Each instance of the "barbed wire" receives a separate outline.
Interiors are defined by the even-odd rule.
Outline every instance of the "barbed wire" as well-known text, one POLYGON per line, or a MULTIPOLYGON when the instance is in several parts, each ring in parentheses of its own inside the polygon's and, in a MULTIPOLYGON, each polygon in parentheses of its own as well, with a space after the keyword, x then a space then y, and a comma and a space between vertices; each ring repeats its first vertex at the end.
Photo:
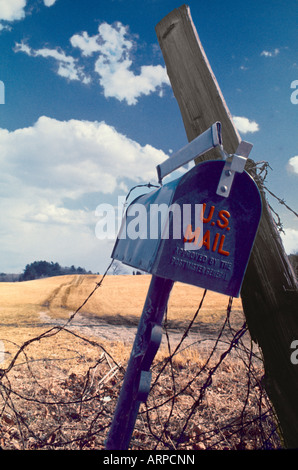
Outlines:
MULTIPOLYGON (((197 309, 175 346, 171 345, 171 326, 166 312, 164 326, 167 350, 161 359, 157 357, 152 366, 153 380, 148 400, 140 410, 131 443, 131 449, 276 449, 282 447, 274 411, 262 386, 264 370, 261 354, 251 340, 244 317, 233 327, 233 298, 229 298, 225 317, 216 334, 206 338, 194 338, 193 327, 197 322, 207 294, 205 289, 197 309)), ((1 448, 44 449, 104 449, 104 442, 110 426, 126 368, 101 341, 85 337, 70 328, 72 321, 101 286, 112 265, 113 259, 100 280, 82 303, 63 325, 55 326, 26 341, 19 347, 8 365, 0 370, 0 444, 1 448), (49 340, 49 352, 52 347, 51 340, 60 336, 70 337, 76 342, 75 355, 67 358, 57 357, 33 358, 30 352, 30 347, 49 340)), ((268 170, 268 163, 260 162, 258 176, 263 182, 268 170)), ((130 190, 127 198, 138 185, 130 190)))
MULTIPOLYGON (((198 347, 205 339, 185 344, 198 317, 207 293, 204 291, 199 306, 175 347, 170 346, 171 336, 166 314, 164 329, 167 340, 168 352, 164 359, 155 361, 152 370, 155 375, 148 401, 140 412, 132 442, 132 449, 223 448, 245 448, 249 440, 249 432, 253 428, 255 433, 253 445, 262 448, 278 448, 280 444, 272 410, 268 400, 264 403, 264 392, 260 384, 260 371, 255 369, 254 359, 260 368, 261 359, 242 342, 247 331, 245 320, 239 330, 231 326, 232 298, 228 302, 226 317, 205 360, 200 364, 176 361, 178 356, 198 347), (243 378, 247 377, 247 384, 242 386, 243 408, 234 411, 232 417, 222 418, 220 423, 216 422, 217 408, 208 406, 206 400, 219 371, 235 350, 244 365, 243 378), (231 334, 231 338, 223 337, 227 332, 231 334), (201 426, 196 430, 198 419, 201 426), (259 394, 259 402, 256 397, 256 390, 259 394), (177 413, 181 417, 177 424, 177 413)), ((20 350, 25 356, 25 361, 17 365, 15 358, 2 375, 0 386, 0 418, 2 425, 0 440, 4 446, 34 449, 44 448, 49 449, 104 448, 104 438, 109 428, 125 370, 101 344, 66 328, 61 326, 48 330, 33 340, 48 341, 55 333, 71 335, 82 343, 101 351, 99 357, 95 358, 82 377, 75 374, 64 374, 59 387, 50 387, 50 381, 55 379, 55 372, 61 374, 54 360, 52 366, 48 358, 43 361, 44 370, 26 351, 33 341, 24 343, 20 350), (11 442, 7 442, 8 428, 13 430, 11 442), (46 426, 42 418, 45 414, 51 417, 46 426), (21 383, 17 378, 21 370, 21 383)), ((83 348, 80 357, 84 355, 83 348)), ((233 362, 227 367, 233 367, 233 362)))
POLYGON ((264 185, 264 189, 272 196, 282 205, 283 205, 291 212, 297 217, 298 217, 298 213, 286 204, 286 202, 282 199, 277 196, 265 186, 264 185))
MULTIPOLYGON (((265 184, 266 179, 268 174, 268 169, 272 170, 272 169, 267 161, 258 161, 260 162, 253 163, 252 167, 255 171, 254 175, 253 175, 256 182, 259 187, 266 191, 282 205, 283 205, 291 212, 297 217, 298 217, 298 213, 288 205, 285 201, 285 200, 280 198, 269 189, 265 184)), ((274 214, 278 216, 278 220, 280 223, 280 218, 277 213, 273 210, 271 206, 270 205, 270 209, 274 212, 274 214)))

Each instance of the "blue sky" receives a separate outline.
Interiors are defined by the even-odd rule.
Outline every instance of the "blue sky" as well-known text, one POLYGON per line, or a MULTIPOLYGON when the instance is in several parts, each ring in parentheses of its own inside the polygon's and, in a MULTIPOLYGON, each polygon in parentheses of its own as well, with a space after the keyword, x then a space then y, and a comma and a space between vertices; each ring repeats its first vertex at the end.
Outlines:
MULTIPOLYGON (((156 165, 188 143, 178 107, 170 87, 154 26, 173 9, 181 6, 182 2, 166 0, 83 0, 0 0, 0 79, 5 88, 5 103, 0 105, 0 157, 1 167, 0 272, 21 272, 27 263, 39 260, 59 262, 62 266, 77 265, 103 274, 109 262, 114 240, 98 240, 95 231, 97 222, 96 207, 104 203, 117 205, 118 197, 124 196, 134 184, 156 182, 156 165)), ((298 104, 297 1, 217 1, 188 1, 193 20, 210 63, 242 139, 254 143, 251 158, 268 161, 271 167, 267 179, 268 188, 297 212, 298 155, 297 122, 298 104)), ((284 245, 288 253, 298 251, 298 230, 297 217, 268 195, 270 203, 280 216, 285 230, 284 245)))

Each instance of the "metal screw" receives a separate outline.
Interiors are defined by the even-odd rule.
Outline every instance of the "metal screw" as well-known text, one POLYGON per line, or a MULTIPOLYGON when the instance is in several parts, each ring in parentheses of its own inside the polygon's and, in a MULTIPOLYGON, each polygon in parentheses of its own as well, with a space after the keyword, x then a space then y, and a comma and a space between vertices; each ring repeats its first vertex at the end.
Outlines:
POLYGON ((225 193, 228 189, 227 186, 223 186, 219 189, 221 189, 221 192, 225 193))
POLYGON ((231 170, 226 170, 225 172, 226 176, 231 176, 232 174, 231 170))

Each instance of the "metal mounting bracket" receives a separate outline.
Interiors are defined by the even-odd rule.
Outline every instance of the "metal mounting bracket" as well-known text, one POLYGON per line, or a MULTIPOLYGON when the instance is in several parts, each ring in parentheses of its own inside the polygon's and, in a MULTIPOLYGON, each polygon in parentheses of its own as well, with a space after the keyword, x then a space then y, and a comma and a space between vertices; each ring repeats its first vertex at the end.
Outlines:
MULTIPOLYGON (((232 159, 230 160, 226 159, 226 160, 219 182, 216 194, 226 198, 229 196, 232 185, 234 179, 235 173, 243 173, 247 159, 253 146, 253 145, 245 141, 241 141, 234 155, 231 155, 232 159)), ((230 157, 226 153, 223 158, 230 157)))
POLYGON ((152 327, 149 344, 141 365, 141 372, 138 393, 137 399, 142 402, 146 401, 150 390, 151 380, 151 375, 150 368, 154 358, 159 348, 162 338, 162 327, 155 323, 152 327))

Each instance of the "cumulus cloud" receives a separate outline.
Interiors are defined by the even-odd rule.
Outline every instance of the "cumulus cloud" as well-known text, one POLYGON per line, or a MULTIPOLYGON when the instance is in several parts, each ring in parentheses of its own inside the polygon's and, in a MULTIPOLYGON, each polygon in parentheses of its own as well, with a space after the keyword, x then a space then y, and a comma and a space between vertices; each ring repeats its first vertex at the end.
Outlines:
MULTIPOLYGON (((27 4, 27 0, 0 0, 0 21, 6 21, 10 22, 18 20, 25 18, 25 9, 27 4)), ((53 5, 57 0, 43 0, 45 6, 49 7, 53 5)))
POLYGON ((253 133, 259 131, 259 124, 254 121, 252 121, 245 117, 235 116, 233 116, 233 120, 236 127, 240 133, 244 134, 249 133, 253 133))
POLYGON ((298 174, 298 156, 293 156, 295 157, 290 158, 288 164, 288 168, 291 173, 295 173, 298 174))
POLYGON ((81 50, 83 56, 97 55, 95 66, 95 71, 99 76, 99 82, 103 88, 105 97, 113 97, 121 101, 126 101, 128 105, 133 105, 137 103, 137 99, 142 95, 148 95, 159 89, 164 85, 169 85, 169 80, 165 68, 160 65, 155 66, 151 65, 141 67, 139 75, 131 70, 133 63, 130 57, 130 52, 133 48, 133 44, 132 40, 128 38, 128 28, 118 22, 113 26, 106 23, 99 25, 98 30, 98 34, 90 37, 86 31, 80 35, 76 34, 71 39, 71 44, 81 50))
POLYGON ((2 167, 12 177, 19 179, 21 186, 39 188, 41 192, 54 191, 57 197, 57 190, 61 197, 77 197, 85 193, 95 192, 112 193, 125 178, 137 181, 155 178, 155 166, 166 158, 165 153, 149 145, 142 146, 119 132, 104 122, 95 122, 74 120, 66 121, 60 121, 44 116, 38 119, 34 126, 10 132, 4 129, 0 129, 0 148, 2 167))
POLYGON ((75 34, 69 39, 72 45, 79 48, 84 56, 90 56, 95 52, 99 52, 110 60, 119 61, 122 59, 123 55, 126 56, 127 52, 132 49, 133 44, 132 40, 125 38, 128 34, 128 28, 123 25, 119 22, 116 22, 114 26, 104 23, 100 24, 98 28, 98 34, 90 37, 86 31, 81 34, 75 34))
POLYGON ((82 68, 78 64, 76 59, 71 56, 67 56, 62 50, 57 49, 43 48, 35 50, 31 48, 25 43, 23 42, 16 43, 14 48, 15 52, 21 52, 25 53, 30 56, 35 57, 41 56, 46 59, 50 59, 54 60, 57 64, 57 74, 61 76, 70 80, 79 80, 85 83, 89 83, 90 79, 84 72, 82 68))
POLYGON ((58 63, 57 73, 61 76, 73 80, 80 80, 84 83, 91 83, 90 72, 86 74, 86 69, 90 67, 88 59, 93 59, 93 69, 91 73, 101 86, 105 97, 124 101, 129 105, 135 105, 141 96, 157 92, 162 96, 162 88, 170 84, 165 67, 158 65, 142 65, 138 73, 133 70, 133 62, 131 56, 131 52, 135 45, 128 32, 128 28, 117 22, 114 26, 104 23, 99 25, 97 34, 90 37, 86 31, 72 36, 69 41, 73 47, 80 50, 81 56, 80 60, 68 55, 61 49, 42 48, 35 50, 31 49, 25 42, 16 43, 15 51, 25 53, 30 56, 35 57, 39 56, 54 60, 58 63))
POLYGON ((103 272, 104 266, 110 259, 113 243, 107 240, 98 240, 95 235, 95 228, 98 221, 95 211, 98 204, 109 202, 109 194, 123 194, 123 188, 132 186, 137 183, 156 182, 156 165, 167 158, 163 152, 149 145, 143 146, 119 132, 104 122, 81 121, 77 120, 61 121, 43 116, 32 126, 12 131, 0 128, 0 160, 1 164, 0 185, 1 215, 0 227, 1 235, 1 252, 2 266, 9 255, 9 267, 15 263, 16 270, 35 259, 47 259, 66 264, 79 264, 89 269, 103 272))
MULTIPOLYGON (((6 22, 10 23, 15 21, 24 19, 26 15, 25 9, 28 3, 28 0, 0 0, 0 21, 5 22, 0 24, 0 32, 4 30, 11 30, 11 26, 9 24, 5 24, 6 22)), ((53 5, 57 0, 43 0, 45 6, 49 7, 53 5)))
POLYGON ((22 19, 26 16, 25 15, 26 0, 0 0, 0 20, 9 21, 13 21, 22 19))

